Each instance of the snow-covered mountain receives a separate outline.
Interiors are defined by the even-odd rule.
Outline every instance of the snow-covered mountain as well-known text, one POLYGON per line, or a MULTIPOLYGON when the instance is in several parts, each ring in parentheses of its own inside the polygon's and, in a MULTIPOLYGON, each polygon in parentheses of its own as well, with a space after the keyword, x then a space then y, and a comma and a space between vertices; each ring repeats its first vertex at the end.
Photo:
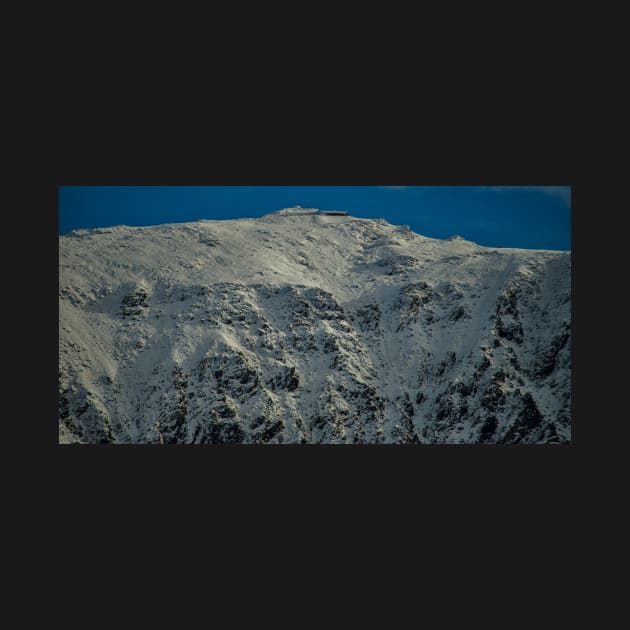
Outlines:
POLYGON ((518 443, 570 442, 570 399, 571 291, 569 252, 485 248, 457 237, 444 240, 427 238, 388 222, 325 213, 297 207, 257 218, 141 227, 119 227, 75 231, 59 237, 59 442, 92 443, 518 443))

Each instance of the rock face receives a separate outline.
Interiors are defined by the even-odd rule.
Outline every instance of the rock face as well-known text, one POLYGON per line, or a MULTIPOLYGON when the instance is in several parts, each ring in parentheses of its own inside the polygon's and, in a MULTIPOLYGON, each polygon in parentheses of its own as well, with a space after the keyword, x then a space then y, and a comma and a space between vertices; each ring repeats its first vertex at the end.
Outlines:
POLYGON ((570 397, 571 296, 569 252, 485 248, 459 238, 436 240, 417 235, 404 226, 299 208, 252 219, 212 221, 138 228, 122 227, 76 231, 59 238, 59 442, 169 444, 226 443, 567 443, 571 436, 570 397))

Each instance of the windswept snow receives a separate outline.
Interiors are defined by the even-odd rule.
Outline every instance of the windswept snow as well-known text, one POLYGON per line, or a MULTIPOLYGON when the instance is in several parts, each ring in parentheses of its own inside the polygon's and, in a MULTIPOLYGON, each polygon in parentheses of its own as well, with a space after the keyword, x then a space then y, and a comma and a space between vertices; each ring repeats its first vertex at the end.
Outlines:
POLYGON ((314 209, 296 207, 257 218, 152 226, 79 230, 59 238, 60 442, 171 443, 232 442, 314 443, 530 443, 570 441, 570 252, 485 248, 458 237, 442 240, 427 238, 385 221, 323 214, 314 209))

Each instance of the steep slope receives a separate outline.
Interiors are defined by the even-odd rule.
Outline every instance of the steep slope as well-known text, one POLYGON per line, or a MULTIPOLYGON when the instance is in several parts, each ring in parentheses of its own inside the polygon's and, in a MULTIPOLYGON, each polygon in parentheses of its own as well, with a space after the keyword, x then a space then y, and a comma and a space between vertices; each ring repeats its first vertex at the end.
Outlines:
POLYGON ((295 208, 254 219, 75 231, 59 239, 60 290, 59 305, 59 442, 104 443, 194 443, 217 442, 274 443, 533 443, 570 441, 570 252, 484 248, 456 237, 445 241, 427 238, 385 221, 323 215, 315 210, 295 208))

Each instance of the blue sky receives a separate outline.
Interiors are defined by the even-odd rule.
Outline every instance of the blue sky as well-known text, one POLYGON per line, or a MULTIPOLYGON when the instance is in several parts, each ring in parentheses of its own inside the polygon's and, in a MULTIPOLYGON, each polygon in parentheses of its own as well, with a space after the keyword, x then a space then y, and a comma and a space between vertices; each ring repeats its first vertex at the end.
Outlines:
POLYGON ((210 219, 227 219, 258 216, 297 204, 324 210, 344 210, 357 217, 382 218, 394 224, 408 224, 416 233, 435 238, 446 238, 455 234, 485 246, 569 250, 571 246, 571 188, 567 186, 236 186, 60 186, 59 191, 59 234, 75 229, 119 225, 140 226, 210 219))

